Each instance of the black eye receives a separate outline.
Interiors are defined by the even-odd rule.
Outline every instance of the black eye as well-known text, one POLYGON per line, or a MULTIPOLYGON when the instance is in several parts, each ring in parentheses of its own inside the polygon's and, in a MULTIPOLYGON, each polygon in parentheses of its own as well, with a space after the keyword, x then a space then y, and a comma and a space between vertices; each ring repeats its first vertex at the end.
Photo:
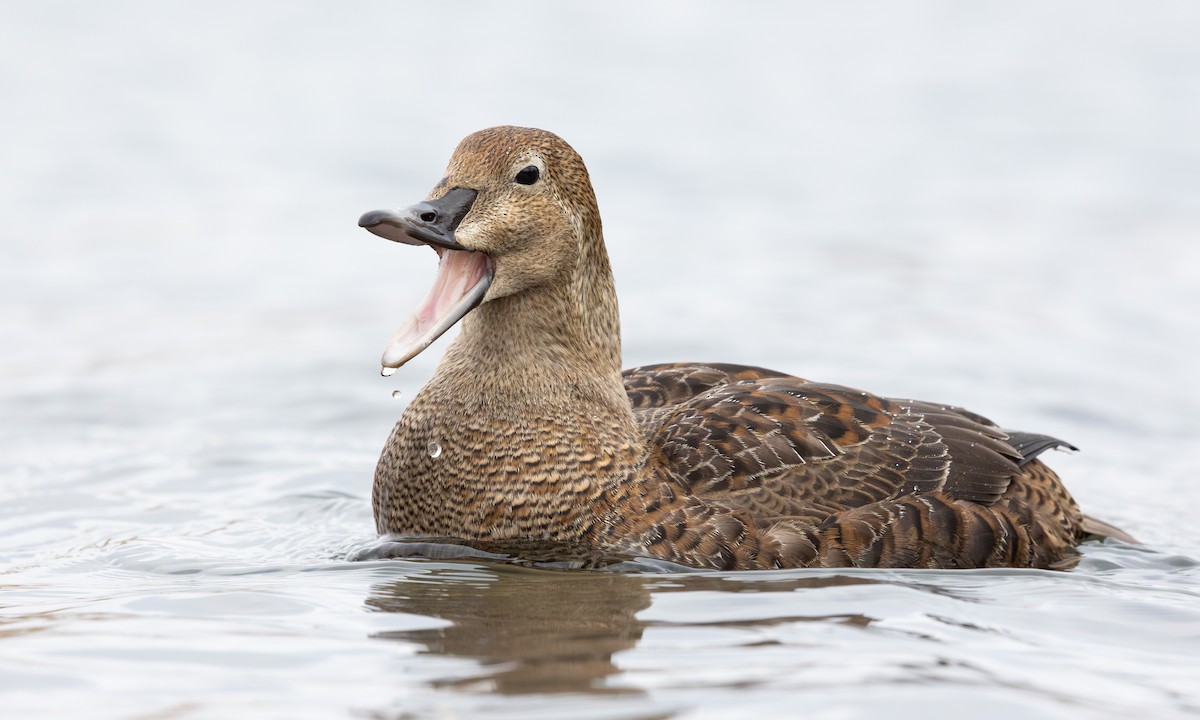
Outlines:
POLYGON ((532 185, 540 178, 540 170, 535 166, 530 165, 519 171, 514 178, 517 183, 524 185, 532 185))

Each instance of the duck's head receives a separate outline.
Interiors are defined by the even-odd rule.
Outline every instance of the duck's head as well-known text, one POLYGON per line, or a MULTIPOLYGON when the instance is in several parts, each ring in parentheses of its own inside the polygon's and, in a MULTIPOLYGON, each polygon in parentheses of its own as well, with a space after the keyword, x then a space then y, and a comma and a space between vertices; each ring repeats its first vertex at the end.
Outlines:
POLYGON ((395 335, 381 359, 385 374, 409 361, 477 306, 510 296, 570 281, 581 252, 581 240, 599 232, 599 217, 591 184, 581 158, 565 141, 544 130, 496 126, 465 137, 453 153, 445 174, 424 201, 400 210, 374 210, 361 215, 359 226, 395 242, 432 247, 440 257, 437 275, 428 297, 395 335))

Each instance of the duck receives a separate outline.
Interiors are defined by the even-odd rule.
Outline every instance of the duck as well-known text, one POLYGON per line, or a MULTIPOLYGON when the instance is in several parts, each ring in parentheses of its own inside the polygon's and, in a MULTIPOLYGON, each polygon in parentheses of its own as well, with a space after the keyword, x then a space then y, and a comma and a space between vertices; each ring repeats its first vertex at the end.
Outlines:
POLYGON ((374 210, 361 215, 358 226, 396 243, 432 248, 440 258, 433 289, 387 345, 381 373, 391 375, 456 324, 460 331, 391 431, 376 466, 371 501, 377 532, 391 537, 448 538, 486 550, 541 548, 542 554, 602 558, 646 558, 696 569, 759 570, 818 567, 902 568, 1069 567, 1078 557, 1077 545, 1089 535, 1133 540, 1117 527, 1084 515, 1060 479, 1038 456, 1049 449, 1075 447, 1049 435, 1003 429, 984 416, 953 405, 893 398, 754 366, 683 361, 622 370, 618 302, 592 181, 580 155, 558 135, 539 129, 503 126, 477 131, 459 142, 442 177, 423 201, 402 209, 374 210))

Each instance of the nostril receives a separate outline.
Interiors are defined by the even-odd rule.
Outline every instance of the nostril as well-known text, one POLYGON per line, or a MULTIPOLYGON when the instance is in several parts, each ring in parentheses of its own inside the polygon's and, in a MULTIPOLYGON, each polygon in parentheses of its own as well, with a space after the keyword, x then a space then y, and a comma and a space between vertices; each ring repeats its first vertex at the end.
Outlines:
POLYGON ((430 211, 420 213, 419 217, 423 222, 432 223, 437 220, 437 213, 430 211))

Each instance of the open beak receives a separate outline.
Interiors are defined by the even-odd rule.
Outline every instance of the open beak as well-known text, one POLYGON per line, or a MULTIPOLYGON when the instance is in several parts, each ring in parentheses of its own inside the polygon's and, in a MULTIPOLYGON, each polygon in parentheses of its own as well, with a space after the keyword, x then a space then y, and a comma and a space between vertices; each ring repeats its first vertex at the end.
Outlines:
POLYGON ((491 283, 494 271, 490 258, 485 253, 472 250, 458 243, 455 237, 455 230, 470 209, 477 195, 475 189, 453 188, 439 199, 422 202, 399 211, 377 210, 362 214, 358 224, 376 235, 397 242, 434 247, 440 258, 438 272, 428 296, 394 336, 384 353, 382 360, 383 374, 388 375, 421 352, 481 302, 491 283))

